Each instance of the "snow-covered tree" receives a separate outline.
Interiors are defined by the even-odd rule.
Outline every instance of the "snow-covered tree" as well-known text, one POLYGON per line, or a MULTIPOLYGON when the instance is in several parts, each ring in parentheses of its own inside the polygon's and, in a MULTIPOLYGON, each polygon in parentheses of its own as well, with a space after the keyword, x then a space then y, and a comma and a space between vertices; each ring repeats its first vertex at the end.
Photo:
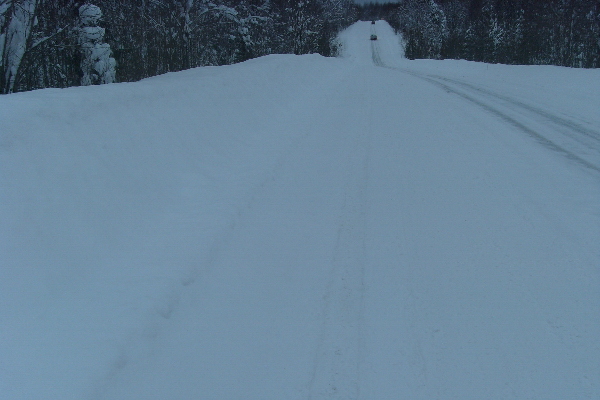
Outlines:
POLYGON ((468 9, 466 3, 459 1, 450 1, 443 3, 442 7, 446 20, 446 24, 448 32, 448 36, 444 44, 442 51, 442 55, 446 58, 459 58, 464 50, 466 30, 468 29, 467 18, 468 9))
POLYGON ((236 25, 236 34, 239 36, 237 54, 237 61, 243 61, 252 58, 272 53, 276 45, 272 39, 272 36, 275 29, 275 20, 277 16, 273 11, 269 0, 263 0, 259 1, 240 1, 235 8, 237 12, 236 25))
POLYGON ((285 0, 280 3, 282 19, 278 23, 286 30, 283 33, 289 50, 295 54, 305 54, 318 51, 319 43, 319 36, 323 29, 323 22, 324 22, 321 4, 318 0, 285 0))
POLYGON ((325 55, 335 55, 340 44, 337 39, 337 34, 352 23, 358 19, 357 7, 352 0, 320 0, 323 18, 322 30, 319 36, 319 53, 325 55))
POLYGON ((585 55, 586 59, 585 62, 586 66, 596 68, 600 67, 600 3, 598 3, 586 13, 586 24, 589 28, 586 35, 584 36, 583 41, 585 48, 585 55))
POLYGON ((438 59, 442 57, 442 48, 449 35, 446 17, 441 7, 433 0, 429 0, 427 17, 425 21, 426 25, 426 31, 425 35, 429 44, 429 57, 438 59))
POLYGON ((35 13, 37 4, 37 0, 0 0, 0 93, 10 93, 13 91, 18 71, 22 60, 27 48, 29 38, 35 19, 35 13))
POLYGON ((79 9, 80 26, 79 29, 79 41, 81 52, 81 68, 82 72, 81 85, 84 86, 95 84, 103 84, 116 82, 116 63, 115 59, 111 57, 111 52, 110 45, 103 42, 105 33, 105 29, 98 26, 99 21, 102 16, 100 8, 91 4, 84 4, 79 9))
POLYGON ((410 2, 406 2, 401 5, 396 16, 399 20, 399 26, 405 37, 405 52, 408 58, 441 58, 444 45, 449 35, 446 17, 442 8, 433 0, 415 0, 410 2))

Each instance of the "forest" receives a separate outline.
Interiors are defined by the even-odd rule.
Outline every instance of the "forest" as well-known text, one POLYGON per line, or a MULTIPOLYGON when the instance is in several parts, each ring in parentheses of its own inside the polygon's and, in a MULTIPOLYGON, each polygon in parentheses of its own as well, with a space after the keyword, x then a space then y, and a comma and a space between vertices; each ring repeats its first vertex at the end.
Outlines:
POLYGON ((361 18, 379 18, 387 20, 404 38, 405 53, 407 58, 460 59, 493 63, 533 65, 553 65, 582 68, 600 68, 600 0, 406 0, 397 4, 369 4, 360 11, 361 18))
POLYGON ((405 0, 398 3, 357 5, 351 0, 190 0, 98 0, 93 3, 73 0, 0 0, 0 90, 2 94, 44 88, 135 81, 152 76, 199 66, 230 64, 273 53, 337 55, 336 34, 357 20, 385 19, 402 35, 406 58, 462 59, 492 63, 554 65, 584 68, 600 67, 600 0, 405 0))
POLYGON ((199 66, 231 64, 267 54, 279 53, 335 55, 337 45, 335 39, 339 31, 356 21, 356 8, 351 0, 130 0, 97 0, 92 3, 73 0, 0 0, 0 94, 49 87, 65 87, 89 84, 135 81, 152 76, 199 66))

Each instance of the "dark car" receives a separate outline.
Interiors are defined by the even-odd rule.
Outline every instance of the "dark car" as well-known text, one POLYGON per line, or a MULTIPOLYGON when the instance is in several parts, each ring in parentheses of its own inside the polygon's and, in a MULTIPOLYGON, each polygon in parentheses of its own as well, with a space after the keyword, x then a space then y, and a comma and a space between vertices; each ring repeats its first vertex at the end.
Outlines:
POLYGON ((377 35, 373 34, 370 36, 370 40, 377 40, 377 35))
POLYGON ((371 24, 375 24, 375 21, 373 20, 372 19, 371 24))

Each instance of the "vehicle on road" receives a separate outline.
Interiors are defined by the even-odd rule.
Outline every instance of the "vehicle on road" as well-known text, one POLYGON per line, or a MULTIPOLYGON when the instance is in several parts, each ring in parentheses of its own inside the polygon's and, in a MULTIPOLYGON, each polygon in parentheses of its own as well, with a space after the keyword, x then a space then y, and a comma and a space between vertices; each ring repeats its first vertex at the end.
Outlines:
POLYGON ((377 35, 373 34, 370 36, 370 40, 377 40, 377 35))

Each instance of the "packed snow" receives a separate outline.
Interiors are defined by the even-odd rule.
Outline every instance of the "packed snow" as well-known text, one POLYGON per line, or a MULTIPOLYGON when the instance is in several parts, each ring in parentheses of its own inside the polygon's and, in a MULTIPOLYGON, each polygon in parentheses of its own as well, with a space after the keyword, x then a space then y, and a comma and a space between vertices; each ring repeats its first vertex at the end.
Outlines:
POLYGON ((198 68, 132 83, 27 92, 0 97, 0 400, 47 399, 539 399, 600 399, 600 113, 600 71, 546 66, 505 66, 453 60, 407 60, 402 57, 401 40, 384 21, 357 23, 342 33, 343 57, 273 55, 230 66, 198 68))

